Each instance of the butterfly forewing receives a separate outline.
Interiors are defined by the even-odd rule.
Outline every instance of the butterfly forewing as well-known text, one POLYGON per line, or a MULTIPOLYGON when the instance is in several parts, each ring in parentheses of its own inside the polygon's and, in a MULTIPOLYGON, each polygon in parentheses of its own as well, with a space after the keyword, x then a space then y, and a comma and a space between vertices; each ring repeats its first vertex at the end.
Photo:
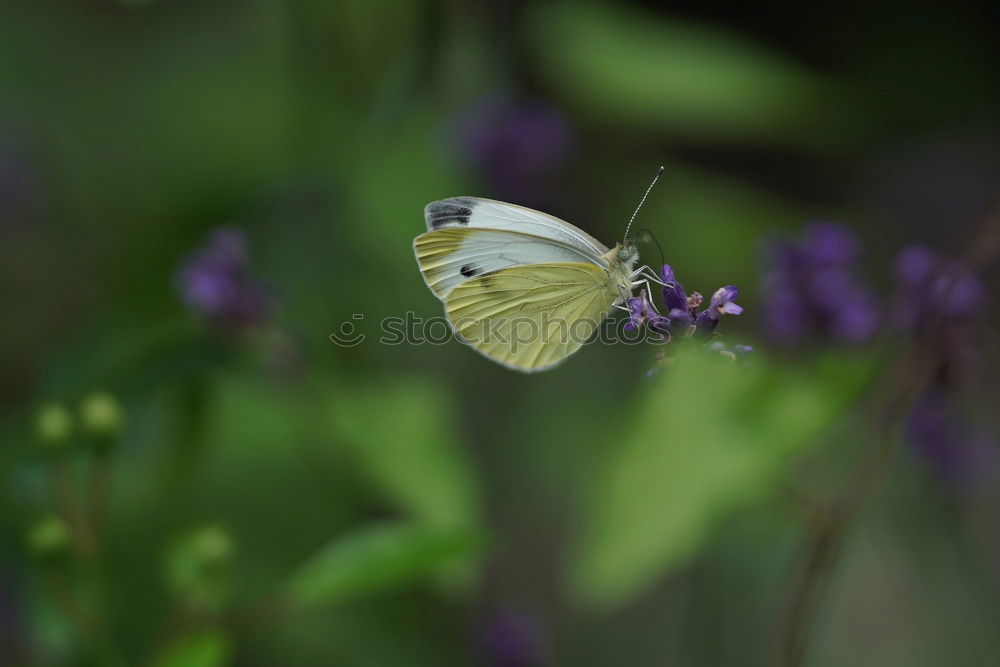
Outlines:
POLYGON ((582 230, 556 217, 531 209, 498 201, 473 197, 456 197, 429 203, 425 208, 425 219, 429 231, 453 227, 510 231, 536 236, 576 248, 597 258, 609 250, 602 243, 582 230))

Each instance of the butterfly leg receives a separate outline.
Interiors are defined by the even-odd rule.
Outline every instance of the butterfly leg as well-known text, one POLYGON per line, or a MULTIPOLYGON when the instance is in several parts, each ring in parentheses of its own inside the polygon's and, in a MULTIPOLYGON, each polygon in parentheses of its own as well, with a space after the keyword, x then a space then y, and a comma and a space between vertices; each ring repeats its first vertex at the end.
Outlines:
MULTIPOLYGON (((647 295, 651 295, 653 293, 650 289, 649 283, 645 275, 642 279, 633 281, 631 284, 633 288, 640 286, 644 286, 647 295)), ((650 299, 649 303, 653 310, 659 315, 660 314, 655 305, 650 299)))
POLYGON ((648 265, 643 265, 632 272, 631 277, 634 278, 641 275, 642 277, 650 279, 654 282, 662 286, 666 286, 666 283, 662 281, 648 265))

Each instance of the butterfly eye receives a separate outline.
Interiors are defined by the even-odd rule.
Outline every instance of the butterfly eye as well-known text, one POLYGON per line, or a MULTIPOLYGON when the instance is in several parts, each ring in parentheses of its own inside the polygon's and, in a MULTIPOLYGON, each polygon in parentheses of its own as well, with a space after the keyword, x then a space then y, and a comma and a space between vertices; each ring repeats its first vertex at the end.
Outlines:
POLYGON ((618 259, 621 261, 627 261, 630 255, 629 251, 625 249, 621 249, 618 254, 618 259))

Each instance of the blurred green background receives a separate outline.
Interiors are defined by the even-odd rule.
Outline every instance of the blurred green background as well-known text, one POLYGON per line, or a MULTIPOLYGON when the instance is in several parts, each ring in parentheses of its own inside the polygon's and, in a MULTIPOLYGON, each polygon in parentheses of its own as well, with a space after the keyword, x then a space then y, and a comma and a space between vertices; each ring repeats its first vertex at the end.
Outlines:
MULTIPOLYGON (((867 416, 877 381, 907 342, 889 332, 862 346, 817 343, 788 351, 763 335, 762 245, 770 237, 795 235, 810 218, 838 219, 857 232, 863 247, 859 272, 887 309, 893 253, 914 242, 957 253, 991 211, 1000 174, 999 12, 992 2, 702 3, 165 0, 6 1, 0 7, 0 276, 7 312, 0 339, 0 665, 783 665, 789 610, 816 519, 810 507, 840 493, 874 438, 867 416), (611 244, 660 163, 667 171, 636 222, 654 233, 688 291, 738 284, 745 313, 723 323, 724 340, 756 347, 748 367, 682 354, 650 381, 656 346, 592 345, 552 372, 524 377, 489 362, 459 343, 380 345, 378 323, 387 316, 442 314, 417 272, 411 245, 429 201, 464 194, 514 201, 558 215, 611 244), (188 266, 219 228, 238 229, 246 243, 249 289, 261 299, 243 319, 211 317, 185 297, 188 266), (367 338, 351 348, 329 339, 347 321, 367 338)), ((1000 552, 997 478, 987 473, 955 478, 898 438, 887 473, 852 523, 818 602, 802 665, 986 665, 1000 662, 1000 552)), ((995 346, 988 342, 976 364, 987 376, 965 408, 980 429, 995 434, 995 346)))

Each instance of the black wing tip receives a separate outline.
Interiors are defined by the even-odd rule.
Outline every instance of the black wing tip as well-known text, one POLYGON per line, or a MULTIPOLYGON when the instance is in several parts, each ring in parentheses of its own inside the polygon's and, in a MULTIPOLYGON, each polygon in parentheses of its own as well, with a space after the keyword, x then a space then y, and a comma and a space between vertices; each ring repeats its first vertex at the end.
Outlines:
POLYGON ((454 197, 448 199, 432 202, 427 205, 424 210, 425 219, 429 230, 433 230, 448 226, 461 225, 468 225, 473 211, 477 204, 476 200, 466 197, 454 197))

